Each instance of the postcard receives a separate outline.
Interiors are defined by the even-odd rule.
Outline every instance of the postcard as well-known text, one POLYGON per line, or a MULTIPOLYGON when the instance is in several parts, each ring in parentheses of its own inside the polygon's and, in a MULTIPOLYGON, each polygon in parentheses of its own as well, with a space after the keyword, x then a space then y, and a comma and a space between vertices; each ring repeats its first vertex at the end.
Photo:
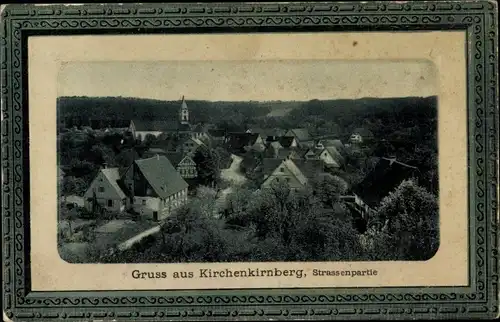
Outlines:
MULTIPOLYGON (((465 79, 438 71, 451 69, 465 73, 464 34, 459 32, 411 33, 412 39, 433 44, 433 50, 406 44, 407 34, 349 34, 175 35, 137 36, 141 48, 148 48, 148 58, 136 49, 138 44, 120 36, 41 38, 34 39, 32 66, 44 82, 33 79, 33 97, 36 122, 32 122, 32 169, 45 168, 39 173, 41 194, 32 192, 32 204, 40 205, 40 216, 33 206, 32 263, 42 268, 33 278, 33 286, 78 289, 105 289, 165 287, 175 289, 206 288, 413 285, 467 285, 467 224, 465 79), (43 46, 48 40, 51 48, 59 48, 57 60, 50 63, 43 46), (287 44, 305 41, 324 44, 292 51, 287 44), (47 76, 54 74, 53 90, 47 90, 47 76), (146 43, 156 44, 157 54, 151 53, 146 43), (51 205, 53 219, 49 220, 45 208, 51 205), (50 114, 44 103, 57 104, 50 114), (95 53, 82 52, 80 48, 93 48, 95 53), (47 173, 54 173, 50 189, 47 173), (40 136, 37 127, 47 132, 40 136), (385 44, 388 36, 393 46, 385 44)), ((35 177, 31 187, 39 186, 35 177)))
POLYGON ((496 4, 488 1, 392 2, 368 4, 364 2, 153 4, 11 5, 2 7, 2 132, 3 311, 5 320, 100 320, 104 321, 199 320, 394 319, 489 318, 498 316, 498 61, 496 4))

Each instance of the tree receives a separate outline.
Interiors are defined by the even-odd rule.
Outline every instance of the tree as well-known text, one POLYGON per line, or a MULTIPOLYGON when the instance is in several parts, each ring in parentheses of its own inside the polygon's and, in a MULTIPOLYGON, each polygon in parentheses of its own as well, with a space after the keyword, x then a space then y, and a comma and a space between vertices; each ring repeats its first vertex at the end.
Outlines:
POLYGON ((204 186, 199 186, 196 190, 196 196, 191 199, 191 206, 197 208, 201 213, 205 217, 210 218, 214 216, 216 211, 216 207, 217 191, 211 188, 204 186))
POLYGON ((220 169, 219 158, 215 151, 206 147, 199 147, 194 155, 193 160, 196 163, 198 175, 198 180, 201 185, 209 186, 213 186, 217 185, 220 179, 220 169))
POLYGON ((163 240, 163 245, 160 253, 167 254, 176 262, 211 261, 219 261, 223 259, 227 248, 222 231, 221 222, 206 216, 201 212, 197 204, 190 204, 181 207, 173 214, 161 228, 163 240))
POLYGON ((242 187, 235 187, 233 192, 228 195, 226 201, 225 214, 225 218, 228 223, 233 224, 244 226, 249 226, 251 222, 251 217, 249 216, 250 204, 252 199, 252 195, 253 191, 242 187))
POLYGON ((115 162, 120 168, 127 168, 132 165, 135 160, 139 159, 139 155, 134 147, 129 149, 126 149, 121 151, 120 153, 116 155, 115 162))
POLYGON ((215 147, 213 150, 216 155, 218 156, 219 160, 220 168, 222 169, 226 169, 230 166, 232 162, 231 153, 228 152, 228 151, 221 147, 215 147))
POLYGON ((333 208, 335 204, 339 202, 341 196, 345 195, 348 189, 348 185, 346 181, 339 177, 328 174, 317 178, 313 183, 313 189, 315 194, 322 203, 328 207, 333 208))
POLYGON ((151 134, 146 134, 144 141, 146 146, 149 147, 155 144, 158 140, 158 139, 155 135, 151 134))
POLYGON ((84 194, 86 190, 87 184, 84 179, 73 176, 67 176, 63 178, 62 185, 62 193, 65 195, 76 195, 80 196, 84 194))
POLYGON ((439 228, 438 205, 436 197, 424 188, 417 185, 414 180, 405 180, 392 192, 386 197, 382 201, 369 225, 369 226, 385 233, 388 235, 394 251, 399 259, 410 260, 425 260, 431 258, 437 250, 439 245, 439 228))

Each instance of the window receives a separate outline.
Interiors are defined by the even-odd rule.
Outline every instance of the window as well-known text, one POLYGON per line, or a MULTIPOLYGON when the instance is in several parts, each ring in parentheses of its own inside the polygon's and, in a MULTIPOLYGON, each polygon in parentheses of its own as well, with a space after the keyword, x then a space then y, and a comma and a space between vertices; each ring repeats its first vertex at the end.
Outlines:
POLYGON ((142 201, 142 205, 146 205, 146 201, 144 198, 142 201))
POLYGON ((284 168, 282 166, 280 169, 280 172, 284 172, 284 168))
POLYGON ((104 192, 104 187, 100 186, 98 189, 98 192, 104 192))
POLYGON ((111 199, 107 201, 107 205, 108 207, 112 207, 113 205, 113 199, 112 201, 111 199))
POLYGON ((287 177, 286 180, 286 182, 290 182, 290 178, 287 177))

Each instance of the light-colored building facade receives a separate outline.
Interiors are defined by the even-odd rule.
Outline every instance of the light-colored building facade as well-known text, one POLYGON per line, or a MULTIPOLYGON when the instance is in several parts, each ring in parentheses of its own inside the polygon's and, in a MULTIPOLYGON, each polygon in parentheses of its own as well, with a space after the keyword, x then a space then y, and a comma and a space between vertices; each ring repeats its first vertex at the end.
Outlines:
POLYGON ((120 175, 119 177, 118 168, 104 168, 99 171, 97 175, 91 183, 84 195, 84 205, 87 210, 92 211, 97 206, 93 203, 97 203, 99 207, 111 212, 121 212, 126 210, 129 204, 128 199, 119 184, 120 175))
POLYGON ((165 218, 174 210, 187 201, 187 195, 188 185, 168 159, 164 156, 159 155, 147 159, 135 160, 134 164, 128 168, 123 177, 124 184, 130 192, 130 200, 133 210, 142 216, 150 218, 154 220, 160 220, 165 218))

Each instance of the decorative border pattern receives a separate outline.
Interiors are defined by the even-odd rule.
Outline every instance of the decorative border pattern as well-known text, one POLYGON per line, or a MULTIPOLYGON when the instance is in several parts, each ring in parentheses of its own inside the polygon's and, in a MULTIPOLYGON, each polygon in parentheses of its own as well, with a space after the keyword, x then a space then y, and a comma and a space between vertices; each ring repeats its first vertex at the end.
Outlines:
POLYGON ((320 319, 471 318, 490 318, 498 315, 498 165, 498 78, 497 7, 495 1, 474 1, 389 2, 297 3, 260 3, 151 4, 62 6, 8 5, 1 13, 1 98, 2 118, 1 131, 3 271, 3 309, 6 317, 15 320, 63 319, 67 320, 114 319, 138 321, 158 319, 180 320, 289 319, 320 319), (28 150, 26 135, 28 122, 26 62, 25 53, 28 35, 120 33, 124 34, 194 32, 250 32, 282 30, 295 31, 299 30, 330 30, 358 31, 379 30, 466 30, 468 39, 468 82, 470 210, 470 286, 461 288, 439 287, 426 288, 324 289, 321 295, 304 290, 294 296, 285 290, 238 290, 181 292, 172 291, 110 292, 30 292, 29 232, 29 188, 28 150))

